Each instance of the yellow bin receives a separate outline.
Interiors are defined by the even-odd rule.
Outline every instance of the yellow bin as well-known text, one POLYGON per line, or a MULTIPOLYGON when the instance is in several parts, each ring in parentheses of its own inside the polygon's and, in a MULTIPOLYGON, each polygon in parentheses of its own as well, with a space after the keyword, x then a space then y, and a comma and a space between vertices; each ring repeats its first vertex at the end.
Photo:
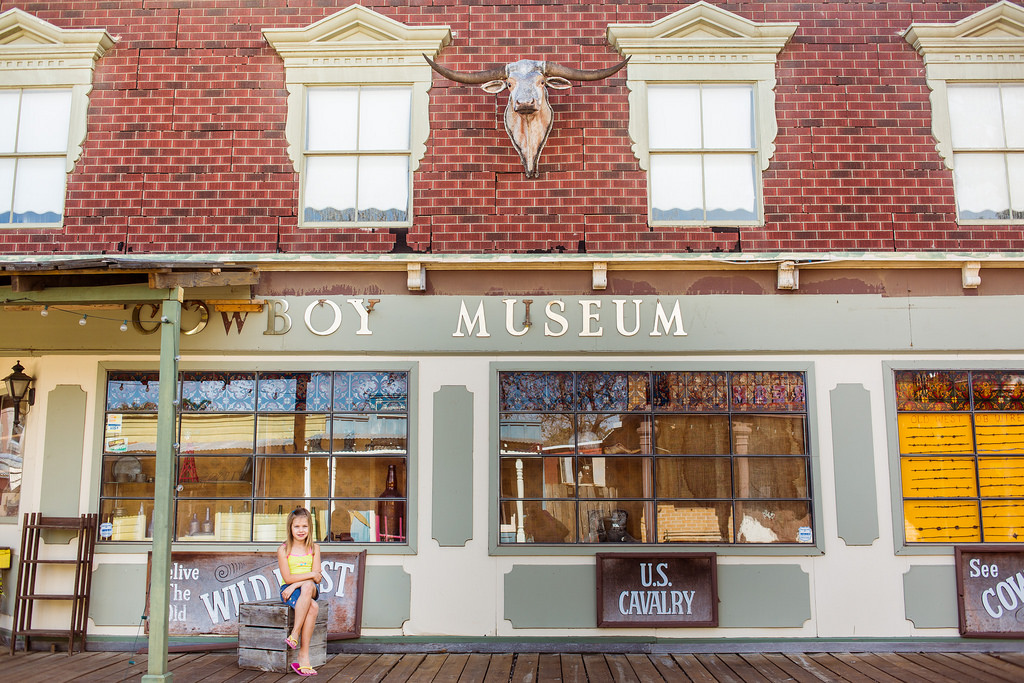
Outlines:
POLYGON ((12 552, 11 548, 0 548, 0 569, 6 569, 10 568, 11 564, 11 558, 12 552))

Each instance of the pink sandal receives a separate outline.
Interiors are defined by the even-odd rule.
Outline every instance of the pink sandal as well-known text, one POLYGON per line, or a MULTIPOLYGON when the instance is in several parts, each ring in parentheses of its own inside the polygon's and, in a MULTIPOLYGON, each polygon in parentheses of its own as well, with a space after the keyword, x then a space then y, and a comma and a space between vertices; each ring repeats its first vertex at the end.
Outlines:
POLYGON ((314 676, 318 673, 310 666, 300 666, 298 662, 291 663, 291 667, 296 674, 306 677, 310 676, 314 676))
POLYGON ((291 636, 287 636, 285 641, 289 649, 293 650, 298 649, 299 645, 298 640, 291 636))

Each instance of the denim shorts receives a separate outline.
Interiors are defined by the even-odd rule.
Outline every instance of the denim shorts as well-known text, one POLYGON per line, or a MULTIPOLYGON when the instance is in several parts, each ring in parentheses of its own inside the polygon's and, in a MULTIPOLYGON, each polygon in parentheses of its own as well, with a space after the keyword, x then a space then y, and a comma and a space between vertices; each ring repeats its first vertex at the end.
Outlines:
MULTIPOLYGON (((297 588, 293 590, 289 598, 287 600, 282 596, 284 591, 290 584, 284 584, 280 587, 281 599, 283 603, 294 609, 301 594, 301 589, 297 588)), ((314 590, 313 600, 317 600, 319 596, 319 591, 317 586, 314 590)))

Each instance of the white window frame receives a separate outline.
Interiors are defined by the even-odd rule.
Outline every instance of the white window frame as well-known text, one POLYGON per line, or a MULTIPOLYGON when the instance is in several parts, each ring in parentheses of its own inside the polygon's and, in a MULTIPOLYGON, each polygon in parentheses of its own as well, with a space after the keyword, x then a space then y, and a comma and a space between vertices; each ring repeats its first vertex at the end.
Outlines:
POLYGON ((358 5, 351 6, 303 28, 264 28, 263 36, 284 60, 288 107, 285 133, 289 157, 300 180, 300 196, 297 210, 299 227, 311 229, 410 227, 413 220, 413 176, 425 154, 429 129, 428 92, 432 79, 432 71, 422 54, 435 58, 441 49, 451 42, 451 29, 446 26, 408 26, 358 5), (305 147, 307 88, 317 86, 368 86, 403 85, 412 89, 409 154, 409 200, 406 221, 363 222, 355 221, 333 222, 304 220, 305 147))
MULTIPOLYGON (((1024 9, 1006 0, 1002 1, 954 23, 942 24, 912 24, 904 33, 904 37, 923 58, 932 111, 932 134, 936 141, 935 148, 947 168, 955 171, 947 86, 951 84, 1024 84, 1024 9)), ((960 219, 959 201, 955 217, 959 224, 1023 224, 1024 219, 960 219)))
MULTIPOLYGON (((63 29, 16 8, 0 13, 0 89, 26 89, 71 90, 71 96, 69 135, 65 155, 65 172, 71 173, 82 154, 87 131, 88 95, 92 88, 94 66, 96 61, 115 45, 115 41, 104 29, 63 29)), ((62 228, 66 211, 66 183, 59 222, 21 223, 1 223, 0 230, 19 229, 62 228)))
POLYGON ((700 225, 764 226, 764 197, 761 176, 774 153, 778 127, 775 109, 775 74, 778 55, 797 29, 798 23, 757 23, 701 1, 649 24, 611 24, 607 30, 608 42, 623 55, 630 57, 626 84, 629 91, 629 130, 633 152, 643 170, 650 172, 650 152, 648 140, 647 84, 752 84, 754 88, 754 113, 755 121, 757 218, 752 221, 656 221, 651 219, 650 191, 648 194, 648 223, 652 226, 700 225))

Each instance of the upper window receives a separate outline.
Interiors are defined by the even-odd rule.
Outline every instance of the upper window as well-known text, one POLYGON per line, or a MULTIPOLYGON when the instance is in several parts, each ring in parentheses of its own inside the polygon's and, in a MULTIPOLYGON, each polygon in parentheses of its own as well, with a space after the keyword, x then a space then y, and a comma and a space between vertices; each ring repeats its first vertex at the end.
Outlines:
POLYGON ((283 58, 289 97, 286 130, 289 154, 300 177, 299 224, 308 227, 338 227, 409 226, 412 221, 412 176, 425 152, 429 128, 427 93, 433 74, 422 54, 434 56, 450 41, 450 29, 445 26, 410 27, 357 5, 353 5, 302 29, 263 29, 264 37, 283 58))
POLYGON ((499 540, 501 544, 627 543, 813 544, 811 477, 804 373, 800 372, 648 371, 508 371, 499 373, 499 540))
POLYGON ((774 96, 776 57, 796 30, 796 23, 755 23, 702 1, 647 25, 613 25, 608 28, 608 39, 622 55, 631 57, 626 85, 630 90, 630 134, 635 155, 648 174, 650 225, 674 225, 697 224, 739 226, 764 224, 764 212, 761 176, 773 154, 777 127, 774 96))
POLYGON ((86 131, 87 95, 91 87, 94 62, 113 46, 113 39, 103 30, 61 29, 16 8, 0 14, 0 61, 17 64, 19 68, 0 70, 0 227, 60 227, 64 216, 66 177, 81 154, 86 131))
POLYGON ((1024 411, 1024 371, 899 370, 894 373, 905 537, 907 543, 1024 543, 1024 411))
MULTIPOLYGON (((178 447, 173 537, 176 541, 273 542, 284 540, 287 514, 297 506, 313 512, 314 536, 320 542, 407 542, 408 373, 383 371, 307 372, 182 372, 178 393, 181 405, 175 425, 178 447)), ((110 535, 101 540, 142 541, 151 539, 159 381, 157 373, 116 372, 108 374, 105 411, 100 516, 112 525, 110 535)))
POLYGON ((962 223, 1024 223, 1024 9, 1007 2, 1001 2, 953 24, 913 24, 906 32, 906 38, 924 58, 927 82, 931 92, 932 128, 937 150, 953 173, 958 221, 962 223))

